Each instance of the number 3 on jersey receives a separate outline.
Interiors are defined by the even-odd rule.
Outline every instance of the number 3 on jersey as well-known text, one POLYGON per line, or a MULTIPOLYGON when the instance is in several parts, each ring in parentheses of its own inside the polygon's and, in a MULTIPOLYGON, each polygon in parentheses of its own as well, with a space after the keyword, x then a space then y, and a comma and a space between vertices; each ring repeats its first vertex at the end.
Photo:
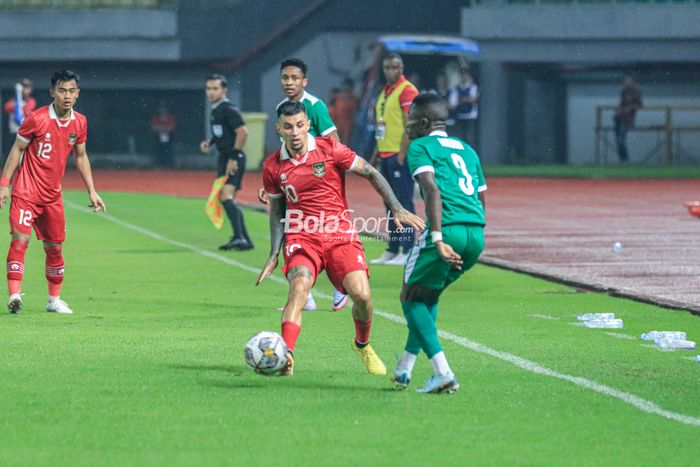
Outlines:
POLYGON ((459 179, 459 185, 461 189, 466 195, 471 196, 473 195, 475 191, 474 189, 473 180, 467 169, 466 164, 463 158, 458 154, 452 152, 451 157, 453 162, 456 168, 460 170, 465 177, 459 179))
POLYGON ((48 143, 39 143, 39 147, 37 153, 38 156, 44 159, 50 159, 50 153, 52 149, 52 144, 48 143))

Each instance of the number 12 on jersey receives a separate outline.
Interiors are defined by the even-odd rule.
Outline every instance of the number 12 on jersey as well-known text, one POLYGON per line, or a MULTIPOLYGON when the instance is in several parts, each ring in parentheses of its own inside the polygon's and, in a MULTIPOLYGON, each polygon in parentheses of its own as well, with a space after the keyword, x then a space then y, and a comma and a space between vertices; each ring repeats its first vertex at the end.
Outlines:
POLYGON ((48 143, 39 143, 39 147, 37 153, 38 156, 44 159, 50 159, 50 153, 52 149, 52 144, 48 143))

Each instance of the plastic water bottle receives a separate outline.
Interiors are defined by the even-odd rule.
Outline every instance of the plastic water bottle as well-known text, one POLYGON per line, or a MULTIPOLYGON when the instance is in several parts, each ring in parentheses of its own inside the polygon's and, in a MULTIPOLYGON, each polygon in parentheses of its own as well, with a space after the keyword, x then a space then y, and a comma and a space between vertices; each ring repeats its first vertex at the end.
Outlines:
POLYGON ((679 339, 675 339, 666 337, 655 342, 657 346, 663 349, 670 350, 678 350, 676 349, 685 350, 694 350, 696 347, 696 343, 693 341, 679 339))
POLYGON ((582 315, 577 316, 577 320, 580 321, 601 320, 602 319, 606 320, 611 319, 615 319, 615 313, 587 313, 582 315))
POLYGON ((584 322, 584 326, 588 328, 603 328, 616 329, 623 328, 623 320, 619 319, 613 319, 600 319, 588 320, 584 322))
POLYGON ((662 339, 667 337, 672 339, 685 340, 687 337, 685 332, 675 331, 651 331, 641 335, 641 339, 647 341, 654 341, 662 339))

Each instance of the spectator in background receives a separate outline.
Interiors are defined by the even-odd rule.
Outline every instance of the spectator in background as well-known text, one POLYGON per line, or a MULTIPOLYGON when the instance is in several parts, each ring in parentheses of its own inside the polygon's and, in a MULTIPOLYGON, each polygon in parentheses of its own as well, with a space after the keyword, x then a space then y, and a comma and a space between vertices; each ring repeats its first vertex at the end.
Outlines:
POLYGON ((172 166, 173 158, 173 151, 172 134, 176 125, 176 121, 174 117, 168 110, 164 103, 161 103, 156 114, 151 117, 150 122, 150 129, 154 136, 154 156, 157 165, 161 167, 168 167, 172 166))
POLYGON ((330 108, 331 116, 337 127, 339 137, 341 142, 346 145, 350 145, 355 114, 357 110, 359 99, 354 92, 354 82, 348 78, 343 81, 342 89, 333 88, 337 93, 333 94, 330 108))
MULTIPOLYGON (((375 167, 379 161, 380 172, 389 183, 401 205, 412 213, 416 213, 413 200, 414 190, 414 182, 406 161, 406 155, 409 142, 405 129, 408 111, 418 92, 416 88, 403 74, 404 66, 401 56, 395 53, 390 53, 383 58, 382 65, 386 84, 379 95, 375 109, 376 126, 375 135, 377 146, 370 160, 375 167)), ((409 250, 413 247, 415 233, 411 227, 399 232, 392 215, 388 235, 388 247, 380 257, 371 261, 371 264, 382 264, 402 266, 406 264, 409 250)), ((386 206, 387 212, 391 209, 386 206)))
POLYGON ((621 162, 628 162, 628 151, 626 141, 627 133, 634 125, 635 116, 637 111, 643 106, 642 95, 641 91, 637 88, 633 76, 626 74, 623 79, 623 88, 621 92, 620 101, 614 116, 614 125, 619 158, 621 162))
POLYGON ((454 89, 457 95, 456 118, 456 129, 457 135, 474 148, 478 147, 477 134, 478 102, 478 88, 469 70, 462 70, 460 77, 460 82, 454 89))
POLYGON ((448 111, 448 117, 445 123, 448 134, 452 134, 455 123, 455 114, 458 102, 458 97, 456 89, 450 89, 448 83, 447 75, 440 73, 436 79, 436 84, 435 93, 443 99, 447 103, 448 111))
MULTIPOLYGON (((25 116, 37 108, 36 100, 32 96, 33 86, 31 80, 25 78, 15 85, 15 95, 9 100, 5 102, 3 109, 8 116, 8 128, 11 136, 8 140, 10 146, 14 143, 17 132, 25 116)), ((9 152, 9 146, 5 152, 9 152)))

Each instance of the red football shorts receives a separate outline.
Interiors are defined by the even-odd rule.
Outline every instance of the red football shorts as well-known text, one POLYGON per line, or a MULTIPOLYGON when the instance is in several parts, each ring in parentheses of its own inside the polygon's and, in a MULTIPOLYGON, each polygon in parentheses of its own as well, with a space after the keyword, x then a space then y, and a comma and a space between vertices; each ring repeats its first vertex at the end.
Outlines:
POLYGON ((285 264, 282 269, 285 275, 291 269, 298 266, 304 266, 311 272, 314 278, 314 284, 319 274, 324 270, 335 288, 343 293, 347 293, 343 286, 343 281, 349 273, 360 270, 364 270, 369 278, 369 270, 366 262, 363 245, 359 240, 348 242, 342 242, 324 241, 323 237, 317 238, 287 240, 284 249, 285 264))
POLYGON ((11 233, 16 230, 27 235, 31 235, 32 226, 33 227, 39 240, 54 243, 64 243, 66 235, 64 208, 62 200, 60 199, 53 203, 44 205, 38 205, 20 198, 12 197, 10 209, 10 228, 11 233))

